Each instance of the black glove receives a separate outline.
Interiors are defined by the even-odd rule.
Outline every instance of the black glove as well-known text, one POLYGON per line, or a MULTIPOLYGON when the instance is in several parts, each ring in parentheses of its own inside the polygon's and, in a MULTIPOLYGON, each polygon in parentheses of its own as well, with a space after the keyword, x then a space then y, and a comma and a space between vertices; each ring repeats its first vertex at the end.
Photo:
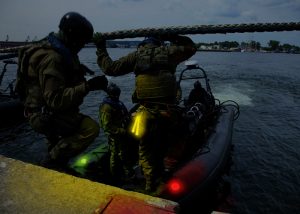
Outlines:
POLYGON ((108 81, 105 75, 101 75, 103 76, 97 76, 87 81, 87 87, 89 91, 99 90, 103 90, 106 91, 108 83, 108 81))
POLYGON ((106 41, 102 35, 103 34, 96 32, 98 33, 95 33, 93 37, 93 41, 95 44, 97 48, 101 49, 105 49, 106 47, 106 41))

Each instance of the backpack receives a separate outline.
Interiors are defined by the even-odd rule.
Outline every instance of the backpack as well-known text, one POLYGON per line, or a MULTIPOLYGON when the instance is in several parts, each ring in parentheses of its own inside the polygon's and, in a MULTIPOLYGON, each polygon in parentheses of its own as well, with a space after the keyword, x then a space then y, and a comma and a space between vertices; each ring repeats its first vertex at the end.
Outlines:
POLYGON ((18 53, 18 67, 16 77, 15 91, 16 93, 19 97, 22 102, 26 102, 25 101, 27 95, 27 91, 28 87, 27 88, 28 80, 28 74, 29 60, 32 55, 39 49, 43 47, 43 45, 39 44, 41 45, 34 45, 20 49, 18 53))

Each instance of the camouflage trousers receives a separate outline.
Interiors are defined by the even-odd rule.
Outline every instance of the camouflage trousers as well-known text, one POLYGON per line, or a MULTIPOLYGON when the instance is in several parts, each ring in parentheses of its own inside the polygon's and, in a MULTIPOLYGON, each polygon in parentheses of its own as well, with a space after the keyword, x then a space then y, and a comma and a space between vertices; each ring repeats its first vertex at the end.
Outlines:
POLYGON ((172 145, 172 140, 170 137, 171 129, 178 119, 178 115, 176 111, 168 110, 168 111, 156 109, 150 109, 143 106, 140 106, 136 112, 142 112, 145 119, 144 125, 145 131, 143 135, 139 141, 139 163, 142 169, 146 182, 145 186, 145 190, 150 192, 155 191, 158 186, 160 185, 162 176, 164 171, 164 158, 168 151, 168 148, 172 145))
POLYGON ((112 137, 111 136, 107 139, 109 139, 110 157, 110 171, 112 175, 116 182, 120 181, 125 175, 125 178, 130 176, 134 174, 133 166, 136 164, 138 152, 137 149, 137 143, 132 141, 125 135, 124 136, 112 137))
POLYGON ((75 114, 55 115, 42 115, 42 113, 35 113, 30 117, 29 122, 33 129, 38 132, 45 135, 47 139, 48 149, 49 154, 52 160, 56 160, 62 162, 67 162, 71 158, 77 155, 85 150, 94 140, 99 134, 100 129, 98 123, 88 116, 79 113, 75 114))

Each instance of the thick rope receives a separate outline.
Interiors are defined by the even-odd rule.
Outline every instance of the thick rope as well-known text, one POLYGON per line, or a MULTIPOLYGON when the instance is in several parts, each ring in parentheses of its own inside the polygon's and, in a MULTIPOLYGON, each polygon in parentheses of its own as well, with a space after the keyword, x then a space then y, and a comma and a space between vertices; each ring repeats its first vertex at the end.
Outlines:
MULTIPOLYGON (((151 28, 144 28, 128 30, 124 30, 102 33, 100 33, 104 39, 109 40, 129 38, 134 38, 165 34, 179 34, 183 35, 188 34, 192 35, 195 34, 222 34, 231 33, 264 32, 287 31, 300 31, 300 22, 290 22, 288 23, 260 23, 238 24, 234 24, 212 25, 205 25, 183 26, 174 27, 151 28)), ((26 45, 24 46, 19 46, 17 47, 0 49, 0 53, 11 52, 15 52, 19 50, 18 49, 29 46, 31 45, 26 45)))
POLYGON ((180 35, 189 34, 218 34, 235 33, 258 32, 264 32, 285 31, 289 31, 300 30, 300 22, 291 22, 289 23, 262 23, 240 24, 235 24, 213 25, 205 25, 183 26, 176 27, 156 28, 145 28, 130 30, 124 30, 105 33, 101 33, 103 37, 108 40, 128 38, 144 37, 153 35, 168 34, 182 34, 180 35))

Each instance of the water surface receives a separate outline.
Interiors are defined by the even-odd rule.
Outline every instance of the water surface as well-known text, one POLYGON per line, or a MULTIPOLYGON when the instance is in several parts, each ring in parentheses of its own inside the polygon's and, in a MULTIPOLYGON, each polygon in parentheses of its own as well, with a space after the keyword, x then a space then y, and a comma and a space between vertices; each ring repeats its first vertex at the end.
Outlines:
MULTIPOLYGON (((259 213, 263 214, 270 213, 300 213, 300 98, 300 55, 263 53, 242 53, 198 52, 191 58, 199 62, 200 66, 206 70, 209 77, 212 90, 216 98, 223 100, 234 100, 240 105, 240 115, 234 126, 233 139, 234 149, 233 164, 229 178, 232 188, 232 193, 235 206, 233 213, 248 214, 259 213)), ((13 129, 1 130, 0 135, 0 154, 33 163, 37 163, 46 155, 46 148, 43 136, 33 133, 28 125, 24 124, 13 129)), ((121 77, 112 77, 108 78, 120 86, 122 90, 121 98, 128 108, 132 107, 131 99, 134 83, 134 74, 129 74, 121 77)), ((98 120, 98 107, 105 94, 101 92, 90 92, 81 108, 83 112, 98 120)), ((80 51, 80 57, 83 63, 99 74, 101 72, 96 63, 95 49, 87 48, 80 51)), ((116 59, 132 51, 132 49, 109 49, 109 53, 116 59)), ((7 73, 13 78, 15 66, 11 65, 7 73)), ((95 144, 100 143, 103 133, 95 140, 95 144)), ((184 67, 181 63, 178 70, 184 67)), ((4 82, 1 89, 6 87, 4 82)))

